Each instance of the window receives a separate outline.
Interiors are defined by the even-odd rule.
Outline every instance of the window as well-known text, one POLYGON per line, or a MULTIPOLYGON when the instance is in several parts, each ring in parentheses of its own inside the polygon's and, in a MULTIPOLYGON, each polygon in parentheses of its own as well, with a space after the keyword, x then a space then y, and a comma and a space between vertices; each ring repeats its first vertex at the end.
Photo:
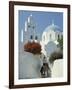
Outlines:
POLYGON ((33 36, 31 34, 30 39, 33 39, 33 36))
POLYGON ((36 40, 39 38, 36 36, 35 39, 36 40))
POLYGON ((50 41, 52 39, 52 35, 50 33, 50 41))
POLYGON ((60 38, 59 33, 58 35, 58 41, 60 38))

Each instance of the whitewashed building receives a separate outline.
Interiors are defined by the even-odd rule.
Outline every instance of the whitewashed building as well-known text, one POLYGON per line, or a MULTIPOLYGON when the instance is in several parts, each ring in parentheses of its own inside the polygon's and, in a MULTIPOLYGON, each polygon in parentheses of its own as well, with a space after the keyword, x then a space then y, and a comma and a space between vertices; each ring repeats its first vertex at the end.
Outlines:
POLYGON ((42 35, 42 39, 41 43, 42 47, 42 52, 46 55, 48 52, 49 54, 57 50, 57 47, 58 41, 56 40, 61 39, 62 35, 63 36, 60 28, 52 22, 52 24, 46 27, 42 35))

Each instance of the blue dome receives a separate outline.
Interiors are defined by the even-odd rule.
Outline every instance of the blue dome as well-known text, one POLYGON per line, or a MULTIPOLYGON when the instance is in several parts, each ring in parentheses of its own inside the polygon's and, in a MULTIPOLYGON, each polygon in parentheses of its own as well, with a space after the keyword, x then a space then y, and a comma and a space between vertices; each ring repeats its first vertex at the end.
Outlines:
POLYGON ((46 26, 45 32, 48 32, 50 30, 57 31, 61 31, 59 27, 56 25, 53 24, 51 25, 47 27, 46 26))

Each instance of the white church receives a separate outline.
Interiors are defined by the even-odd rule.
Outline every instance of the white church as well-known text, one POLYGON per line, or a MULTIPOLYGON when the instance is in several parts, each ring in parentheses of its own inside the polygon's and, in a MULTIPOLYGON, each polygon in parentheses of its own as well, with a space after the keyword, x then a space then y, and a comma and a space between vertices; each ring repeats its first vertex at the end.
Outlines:
POLYGON ((39 42, 40 41, 40 37, 37 31, 36 32, 37 26, 36 22, 35 22, 33 17, 32 14, 27 18, 27 20, 25 22, 25 27, 23 31, 22 32, 23 35, 20 36, 23 36, 23 41, 21 41, 25 43, 29 41, 33 41, 37 42, 38 41, 39 42))
POLYGON ((58 27, 60 26, 55 25, 53 21, 52 24, 46 27, 42 35, 42 39, 41 43, 42 47, 42 51, 45 55, 50 56, 51 53, 60 49, 57 47, 58 43, 58 41, 57 40, 62 38, 63 35, 60 28, 58 27))

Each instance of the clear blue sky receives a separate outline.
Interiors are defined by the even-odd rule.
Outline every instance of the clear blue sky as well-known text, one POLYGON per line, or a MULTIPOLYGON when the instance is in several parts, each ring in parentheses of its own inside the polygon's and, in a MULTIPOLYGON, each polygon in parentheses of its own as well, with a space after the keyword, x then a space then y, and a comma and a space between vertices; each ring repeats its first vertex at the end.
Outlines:
POLYGON ((37 31, 40 33, 42 33, 45 29, 47 26, 52 24, 52 21, 54 21, 54 24, 58 25, 61 29, 62 32, 63 30, 63 13, 59 12, 49 12, 35 11, 29 11, 19 10, 19 18, 18 16, 19 20, 19 26, 18 24, 19 28, 19 33, 23 28, 24 30, 24 24, 30 14, 32 14, 35 21, 36 21, 37 25, 37 31))

